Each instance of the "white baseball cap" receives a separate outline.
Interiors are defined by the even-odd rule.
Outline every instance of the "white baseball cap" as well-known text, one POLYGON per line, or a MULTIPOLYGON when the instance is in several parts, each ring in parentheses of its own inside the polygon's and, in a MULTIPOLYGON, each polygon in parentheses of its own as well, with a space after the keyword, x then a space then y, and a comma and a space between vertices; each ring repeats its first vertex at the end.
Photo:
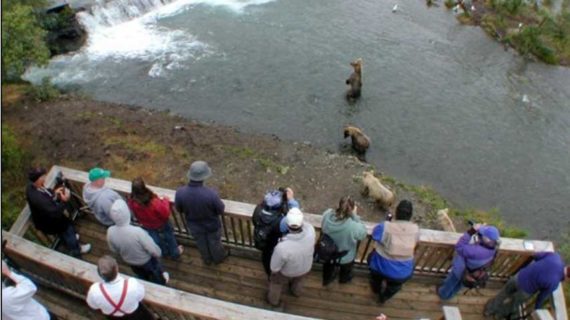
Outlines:
POLYGON ((289 227, 293 229, 295 229, 300 228, 303 224, 303 213, 297 208, 291 208, 288 212, 286 216, 286 222, 289 227))

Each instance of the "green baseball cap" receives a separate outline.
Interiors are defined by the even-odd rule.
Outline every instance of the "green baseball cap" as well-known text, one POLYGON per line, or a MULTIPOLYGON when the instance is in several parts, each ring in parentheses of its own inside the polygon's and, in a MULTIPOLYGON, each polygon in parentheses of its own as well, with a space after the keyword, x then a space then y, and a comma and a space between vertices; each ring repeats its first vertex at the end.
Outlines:
POLYGON ((109 170, 105 170, 97 167, 92 169, 89 172, 89 179, 91 182, 95 181, 99 179, 110 177, 111 173, 109 170))

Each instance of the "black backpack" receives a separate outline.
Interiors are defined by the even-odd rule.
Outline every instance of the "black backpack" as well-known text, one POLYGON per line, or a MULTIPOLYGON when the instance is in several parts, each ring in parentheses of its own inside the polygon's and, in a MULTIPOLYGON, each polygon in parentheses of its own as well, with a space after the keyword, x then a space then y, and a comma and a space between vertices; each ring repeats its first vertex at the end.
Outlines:
POLYGON ((269 243, 269 239, 273 229, 275 228, 282 215, 278 213, 274 213, 260 209, 256 218, 257 219, 253 219, 254 225, 253 237, 254 245, 255 249, 263 250, 267 247, 269 243))
POLYGON ((348 250, 339 251, 337 246, 334 241, 328 234, 322 233, 319 240, 315 246, 315 251, 314 255, 315 261, 328 262, 335 262, 347 254, 348 250))
POLYGON ((491 260, 487 263, 481 267, 473 270, 471 270, 466 267, 462 278, 462 283, 466 288, 470 289, 474 289, 485 288, 487 282, 490 277, 490 269, 495 260, 498 253, 498 249, 496 249, 495 254, 491 260))

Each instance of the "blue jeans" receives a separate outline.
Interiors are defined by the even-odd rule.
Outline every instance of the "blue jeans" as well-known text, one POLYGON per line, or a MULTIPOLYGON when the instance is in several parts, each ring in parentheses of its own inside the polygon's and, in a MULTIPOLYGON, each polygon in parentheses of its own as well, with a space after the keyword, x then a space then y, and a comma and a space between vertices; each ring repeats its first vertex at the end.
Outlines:
POLYGON ((76 233, 74 228, 72 224, 69 224, 68 228, 63 232, 59 234, 60 237, 63 242, 70 252, 72 256, 76 257, 80 257, 81 256, 80 247, 79 243, 76 237, 76 233))
POLYGON ((131 268, 136 275, 140 278, 144 280, 159 284, 164 285, 166 284, 166 280, 163 275, 163 270, 161 265, 158 259, 154 257, 150 257, 152 258, 144 264, 140 266, 135 266, 131 265, 131 268))
POLYGON ((161 248, 162 256, 166 257, 170 257, 173 259, 177 259, 181 256, 178 250, 178 245, 174 234, 174 230, 170 222, 167 222, 161 227, 157 229, 145 229, 157 245, 161 248))
POLYGON ((456 276, 451 270, 447 277, 439 288, 437 293, 439 297, 443 300, 448 300, 452 298, 463 288, 462 279, 456 276))

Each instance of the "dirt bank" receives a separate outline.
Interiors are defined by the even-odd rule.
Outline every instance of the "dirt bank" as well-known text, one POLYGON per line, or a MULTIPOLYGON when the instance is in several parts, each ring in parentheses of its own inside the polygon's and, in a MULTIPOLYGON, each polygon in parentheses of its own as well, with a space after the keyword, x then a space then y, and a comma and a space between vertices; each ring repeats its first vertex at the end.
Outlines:
MULTIPOLYGON (((154 112, 141 108, 93 101, 88 99, 68 96, 53 102, 40 103, 16 94, 12 89, 4 88, 2 107, 2 125, 10 128, 15 134, 23 149, 31 155, 31 162, 47 166, 58 164, 86 171, 93 166, 100 166, 112 170, 114 177, 129 180, 139 175, 143 176, 149 184, 174 189, 186 182, 186 172, 191 162, 200 159, 207 161, 213 169, 215 175, 206 183, 218 189, 223 198, 253 203, 257 203, 267 189, 283 186, 291 186, 305 211, 319 214, 328 207, 335 206, 341 196, 352 195, 360 204, 360 213, 367 221, 377 221, 383 218, 383 212, 368 199, 362 196, 360 177, 363 171, 371 169, 369 165, 361 162, 351 155, 332 154, 303 143, 282 141, 276 136, 244 134, 230 127, 200 123, 163 112, 154 112)), ((426 215, 434 210, 430 205, 421 201, 414 193, 397 186, 392 181, 391 186, 396 192, 398 199, 412 199, 415 206, 416 220, 427 227, 435 227, 426 215)))

